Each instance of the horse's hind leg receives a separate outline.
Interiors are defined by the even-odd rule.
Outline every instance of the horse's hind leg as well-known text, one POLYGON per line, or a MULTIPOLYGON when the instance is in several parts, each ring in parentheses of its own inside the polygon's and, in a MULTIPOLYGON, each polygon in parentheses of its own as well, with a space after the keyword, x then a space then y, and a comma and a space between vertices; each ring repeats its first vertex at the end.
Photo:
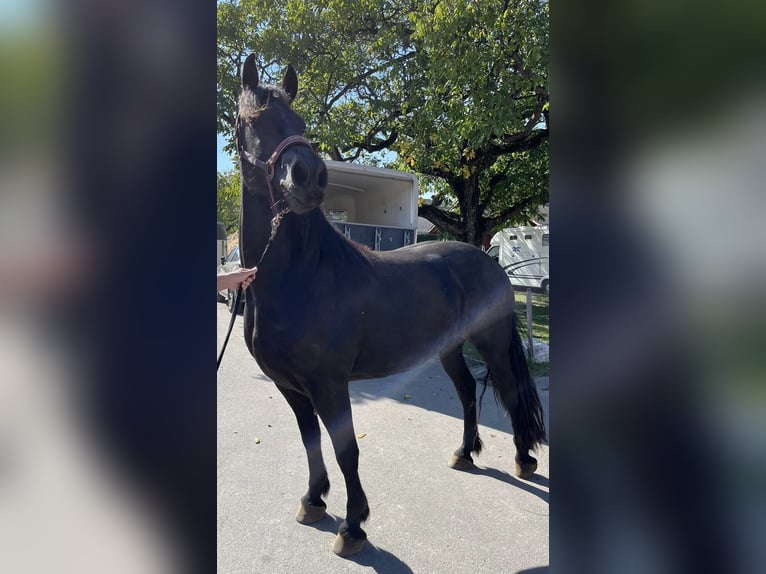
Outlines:
POLYGON ((349 557, 361 551, 368 536, 360 526, 369 516, 369 506, 358 475, 358 465, 359 451, 353 424, 350 400, 346 386, 345 392, 332 392, 325 387, 321 396, 315 397, 317 411, 331 437, 337 460, 345 479, 347 494, 347 510, 345 519, 340 525, 333 549, 335 553, 342 557, 349 557))
POLYGON ((326 513, 326 505, 321 497, 329 492, 330 485, 321 452, 321 432, 313 406, 309 398, 295 391, 277 386, 293 410, 297 420, 303 443, 307 453, 309 469, 309 484, 307 493, 302 497, 296 516, 297 521, 304 524, 310 524, 316 522, 324 517, 326 513))
POLYGON ((463 440, 460 446, 453 454, 449 463, 450 467, 459 470, 465 470, 473 467, 472 451, 479 455, 482 448, 482 444, 478 434, 478 430, 476 410, 476 381, 468 368, 463 355, 462 344, 447 349, 441 353, 440 358, 443 367, 454 384, 463 408, 464 420, 463 440))
POLYGON ((513 332, 505 323, 501 323, 494 328, 475 335, 471 340, 486 363, 491 376, 496 395, 510 416, 514 434, 514 444, 516 448, 515 475, 527 479, 531 477, 537 468, 537 460, 528 452, 535 447, 537 437, 544 437, 544 430, 534 424, 536 407, 541 411, 535 388, 527 367, 519 341, 512 340, 513 332), (514 364, 514 353, 516 353, 516 364, 514 364))

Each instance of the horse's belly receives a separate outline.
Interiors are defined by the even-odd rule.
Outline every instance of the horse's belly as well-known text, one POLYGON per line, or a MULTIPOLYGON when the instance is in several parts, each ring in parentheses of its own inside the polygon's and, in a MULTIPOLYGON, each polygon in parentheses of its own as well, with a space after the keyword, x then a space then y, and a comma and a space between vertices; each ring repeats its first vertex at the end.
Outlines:
POLYGON ((347 381, 353 359, 355 346, 342 338, 334 336, 330 333, 317 334, 312 332, 306 332, 301 336, 295 337, 296 330, 291 330, 288 337, 283 331, 268 330, 257 334, 253 341, 254 355, 263 372, 281 386, 304 392, 304 388, 319 380, 340 380, 347 381))
POLYGON ((352 380, 366 378, 378 378, 406 371, 418 366, 437 356, 448 344, 450 340, 450 333, 446 330, 434 333, 389 333, 388 336, 378 337, 368 340, 360 348, 351 375, 352 380))
POLYGON ((349 380, 353 381, 380 378, 405 372, 419 365, 421 361, 411 361, 405 362, 401 361, 396 363, 382 363, 359 365, 352 370, 349 380))

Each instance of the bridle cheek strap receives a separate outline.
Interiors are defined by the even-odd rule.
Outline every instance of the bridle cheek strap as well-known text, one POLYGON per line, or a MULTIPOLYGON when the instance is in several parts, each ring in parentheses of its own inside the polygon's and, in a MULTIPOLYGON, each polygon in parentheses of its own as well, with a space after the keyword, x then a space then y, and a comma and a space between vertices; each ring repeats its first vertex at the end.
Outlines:
POLYGON ((244 149, 239 145, 239 153, 242 158, 265 173, 268 181, 268 185, 272 206, 272 210, 276 213, 275 207, 277 202, 275 201, 271 184, 274 176, 274 171, 276 163, 284 150, 291 145, 304 145, 313 150, 311 142, 299 135, 294 135, 288 137, 279 144, 267 161, 263 161, 244 149))

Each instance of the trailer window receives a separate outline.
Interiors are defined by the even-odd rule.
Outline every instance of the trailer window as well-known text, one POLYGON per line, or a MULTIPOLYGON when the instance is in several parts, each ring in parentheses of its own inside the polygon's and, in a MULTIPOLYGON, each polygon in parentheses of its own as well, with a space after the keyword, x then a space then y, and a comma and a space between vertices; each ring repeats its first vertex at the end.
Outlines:
POLYGON ((543 234, 542 239, 542 245, 545 246, 549 246, 549 234, 543 234))
POLYGON ((510 235, 509 238, 511 240, 517 240, 517 235, 510 235))
POLYGON ((527 240, 532 239, 532 235, 530 234, 526 234, 525 236, 524 234, 524 239, 527 240))

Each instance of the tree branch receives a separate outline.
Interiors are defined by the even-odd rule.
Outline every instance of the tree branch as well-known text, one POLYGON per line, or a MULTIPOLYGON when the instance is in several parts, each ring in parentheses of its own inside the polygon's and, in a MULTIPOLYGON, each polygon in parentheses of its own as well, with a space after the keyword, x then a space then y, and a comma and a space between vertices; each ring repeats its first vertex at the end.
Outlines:
POLYGON ((483 213, 487 206, 491 203, 498 185, 508 180, 509 178, 507 172, 503 171, 495 174, 491 177, 483 201, 480 201, 479 206, 480 213, 483 213))
POLYGON ((347 159, 342 156, 342 155, 339 149, 335 146, 333 146, 329 152, 330 158, 335 161, 344 161, 347 159))
POLYGON ((537 130, 526 133, 526 130, 517 134, 511 135, 506 135, 502 137, 502 144, 491 143, 489 146, 489 155, 496 157, 514 152, 527 150, 535 148, 548 138, 549 134, 548 128, 537 130))
POLYGON ((428 169, 416 169, 417 173, 429 176, 438 178, 446 181, 451 189, 455 189, 459 181, 451 172, 447 172, 440 168, 432 168, 428 169))
POLYGON ((431 205, 421 205, 418 209, 418 215, 426 219, 441 229, 448 232, 456 237, 461 237, 463 233, 463 226, 458 218, 438 208, 431 205))
POLYGON ((375 142, 371 142, 373 134, 368 134, 362 142, 357 142, 343 149, 344 153, 356 148, 356 153, 354 159, 358 158, 362 150, 369 152, 377 152, 389 148, 398 139, 398 132, 393 129, 391 133, 386 139, 375 142))
POLYGON ((327 102, 328 108, 331 107, 339 100, 351 90, 358 87, 370 76, 385 69, 394 63, 400 63, 415 56, 417 52, 413 51, 394 58, 378 66, 369 69, 363 72, 346 85, 327 102))
POLYGON ((496 228, 520 213, 533 202, 533 197, 528 197, 507 208, 496 215, 485 219, 486 229, 491 230, 496 228))

